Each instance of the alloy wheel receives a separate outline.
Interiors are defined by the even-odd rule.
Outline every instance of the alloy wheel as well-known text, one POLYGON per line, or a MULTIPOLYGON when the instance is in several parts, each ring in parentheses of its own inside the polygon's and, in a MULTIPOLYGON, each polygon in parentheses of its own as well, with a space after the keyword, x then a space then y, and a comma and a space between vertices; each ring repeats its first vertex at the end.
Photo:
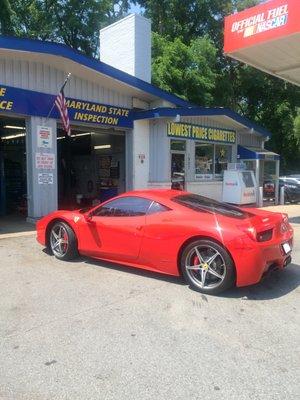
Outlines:
POLYGON ((55 256, 59 257, 59 258, 64 256, 67 252, 69 244, 68 235, 68 234, 64 226, 60 224, 56 224, 51 230, 50 237, 50 241, 51 249, 55 256))
POLYGON ((210 289, 215 288, 221 285, 225 278, 226 274, 226 264, 222 256, 214 247, 207 245, 199 245, 192 248, 189 252, 186 257, 185 264, 186 271, 193 283, 197 286, 202 289, 210 289))

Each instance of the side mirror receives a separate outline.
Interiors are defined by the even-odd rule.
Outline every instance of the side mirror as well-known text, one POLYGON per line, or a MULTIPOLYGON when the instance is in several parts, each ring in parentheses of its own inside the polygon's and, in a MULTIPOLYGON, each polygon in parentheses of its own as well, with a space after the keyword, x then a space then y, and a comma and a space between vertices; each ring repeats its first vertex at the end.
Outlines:
POLYGON ((87 223, 91 223, 93 221, 92 217, 93 217, 92 213, 87 212, 87 213, 84 214, 84 218, 87 223))

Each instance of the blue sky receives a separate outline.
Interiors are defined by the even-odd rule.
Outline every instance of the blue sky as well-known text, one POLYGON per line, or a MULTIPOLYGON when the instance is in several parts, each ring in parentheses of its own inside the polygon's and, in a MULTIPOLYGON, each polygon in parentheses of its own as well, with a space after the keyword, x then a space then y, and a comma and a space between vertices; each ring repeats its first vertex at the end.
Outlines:
POLYGON ((140 13, 142 11, 141 7, 132 4, 130 10, 131 13, 140 13))

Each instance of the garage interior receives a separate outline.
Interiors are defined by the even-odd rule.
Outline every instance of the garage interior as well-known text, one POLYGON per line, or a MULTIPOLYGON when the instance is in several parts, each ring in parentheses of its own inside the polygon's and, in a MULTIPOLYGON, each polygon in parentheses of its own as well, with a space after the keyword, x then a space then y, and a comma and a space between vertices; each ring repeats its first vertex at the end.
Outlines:
POLYGON ((66 137, 65 133, 61 126, 58 126, 57 140, 58 168, 58 203, 59 209, 71 209, 95 205, 125 191, 126 190, 125 173, 125 133, 122 131, 117 131, 110 129, 95 130, 94 127, 90 130, 82 126, 71 126, 71 137, 66 137))
POLYGON ((16 216, 27 217, 27 212, 26 196, 27 192, 26 171, 26 140, 25 119, 13 118, 2 116, 0 118, 0 204, 0 216, 16 216))

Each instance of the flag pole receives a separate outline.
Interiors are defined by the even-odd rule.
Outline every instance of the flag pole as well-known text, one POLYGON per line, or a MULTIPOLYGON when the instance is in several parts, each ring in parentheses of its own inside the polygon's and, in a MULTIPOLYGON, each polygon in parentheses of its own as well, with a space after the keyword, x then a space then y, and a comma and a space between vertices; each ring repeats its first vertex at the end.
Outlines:
MULTIPOLYGON (((60 90, 60 91, 63 90, 67 83, 71 75, 71 73, 68 73, 68 74, 60 90)), ((55 99, 50 110, 46 118, 46 122, 48 120, 55 106, 55 99)))

